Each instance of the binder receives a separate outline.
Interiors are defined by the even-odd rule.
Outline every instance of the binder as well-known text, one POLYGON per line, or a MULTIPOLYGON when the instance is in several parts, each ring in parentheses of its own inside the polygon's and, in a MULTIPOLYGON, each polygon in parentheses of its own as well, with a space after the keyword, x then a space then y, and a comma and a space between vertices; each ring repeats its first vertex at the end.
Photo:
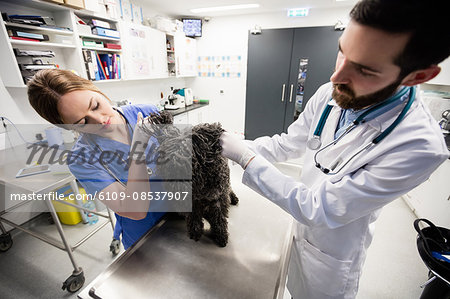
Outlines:
POLYGON ((117 54, 116 58, 117 60, 117 67, 118 79, 121 79, 121 55, 117 54))
POLYGON ((112 57, 112 63, 113 73, 113 77, 114 79, 118 79, 117 68, 117 59, 116 54, 113 54, 112 57))
POLYGON ((108 79, 113 79, 112 72, 113 74, 113 69, 112 64, 113 66, 112 59, 112 54, 99 54, 99 56, 105 69, 105 73, 106 73, 108 79))
POLYGON ((20 69, 23 71, 36 71, 44 69, 56 69, 56 65, 52 64, 19 64, 20 69))
POLYGON ((115 38, 120 38, 120 36, 119 32, 115 30, 98 27, 94 27, 93 29, 92 27, 92 34, 102 36, 115 38))
POLYGON ((24 56, 39 57, 55 57, 55 52, 51 50, 28 50, 15 48, 13 49, 15 54, 15 55, 20 57, 24 56))
POLYGON ((82 50, 86 68, 87 74, 89 80, 96 80, 96 78, 93 64, 91 55, 89 50, 82 50))
POLYGON ((111 27, 109 23, 107 22, 96 19, 92 19, 92 25, 95 27, 101 27, 109 29, 111 29, 111 27))
POLYGON ((48 35, 28 32, 12 29, 8 29, 8 35, 13 38, 14 37, 24 38, 42 41, 48 41, 49 39, 48 35))
POLYGON ((40 42, 40 40, 33 39, 20 37, 12 36, 10 36, 10 39, 19 40, 27 41, 40 42))
POLYGON ((94 72, 94 77, 96 81, 101 80, 100 77, 100 71, 98 67, 96 53, 94 50, 89 50, 89 52, 91 59, 94 72))
POLYGON ((105 72, 105 75, 106 79, 110 79, 109 67, 108 66, 106 61, 102 61, 103 68, 105 72))
POLYGON ((96 55, 96 58, 99 71, 100 80, 104 80, 107 79, 104 67, 103 68, 102 62, 100 58, 98 53, 94 51, 96 55))

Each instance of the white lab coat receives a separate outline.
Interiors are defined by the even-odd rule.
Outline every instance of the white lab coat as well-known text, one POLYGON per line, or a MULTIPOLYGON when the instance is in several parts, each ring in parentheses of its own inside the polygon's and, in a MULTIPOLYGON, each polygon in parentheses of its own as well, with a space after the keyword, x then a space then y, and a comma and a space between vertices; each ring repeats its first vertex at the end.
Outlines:
MULTIPOLYGON (((436 168, 448 158, 448 152, 440 128, 420 99, 418 90, 415 101, 403 120, 387 137, 378 144, 357 156, 336 175, 325 175, 315 167, 313 156, 316 151, 306 147, 307 140, 312 136, 324 108, 331 96, 332 88, 331 82, 319 88, 306 106, 305 110, 288 129, 288 133, 270 137, 262 137, 248 143, 251 149, 258 154, 244 172, 243 183, 272 201, 290 214, 297 220, 294 238, 294 244, 289 267, 288 288, 294 298, 355 298, 366 251, 372 240, 373 234, 373 223, 377 218, 382 207, 425 181, 436 168), (304 155, 304 165, 300 182, 284 175, 270 163, 284 161, 304 155)), ((334 147, 321 156, 319 162, 325 166, 330 166, 336 158, 341 157, 344 161, 393 122, 404 106, 398 106, 372 120, 358 126, 346 136, 334 147)), ((321 140, 324 146, 334 139, 334 134, 342 109, 335 104, 323 129, 321 140)))

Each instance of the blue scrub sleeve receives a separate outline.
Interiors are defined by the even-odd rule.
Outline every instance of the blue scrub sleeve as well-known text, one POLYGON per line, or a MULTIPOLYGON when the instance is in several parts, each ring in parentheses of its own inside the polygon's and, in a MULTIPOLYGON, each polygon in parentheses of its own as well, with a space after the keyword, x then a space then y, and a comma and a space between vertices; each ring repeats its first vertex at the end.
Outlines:
POLYGON ((117 181, 100 165, 96 165, 85 163, 72 163, 74 164, 69 164, 69 168, 72 173, 77 179, 83 187, 88 194, 92 194, 94 196, 108 186, 117 181))

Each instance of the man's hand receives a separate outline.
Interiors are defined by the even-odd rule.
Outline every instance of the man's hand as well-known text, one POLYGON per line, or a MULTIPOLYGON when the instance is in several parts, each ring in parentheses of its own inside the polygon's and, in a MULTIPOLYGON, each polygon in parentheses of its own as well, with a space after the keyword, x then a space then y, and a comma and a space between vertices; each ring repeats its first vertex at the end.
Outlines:
POLYGON ((227 132, 223 132, 220 138, 220 143, 222 147, 222 155, 227 158, 237 163, 238 163, 244 170, 255 156, 255 153, 249 149, 245 143, 241 140, 235 137, 231 134, 227 132))

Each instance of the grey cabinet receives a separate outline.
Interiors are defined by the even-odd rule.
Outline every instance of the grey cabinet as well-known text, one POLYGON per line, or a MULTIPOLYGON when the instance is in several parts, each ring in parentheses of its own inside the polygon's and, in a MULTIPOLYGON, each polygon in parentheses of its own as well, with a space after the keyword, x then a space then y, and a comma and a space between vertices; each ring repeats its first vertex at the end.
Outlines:
POLYGON ((334 30, 332 26, 312 27, 263 30, 260 35, 249 35, 247 79, 246 101, 245 132, 246 139, 251 140, 261 136, 270 136, 286 131, 288 127, 296 118, 303 108, 307 101, 315 92, 319 86, 327 82, 333 72, 338 48, 338 40, 342 32, 334 30))

